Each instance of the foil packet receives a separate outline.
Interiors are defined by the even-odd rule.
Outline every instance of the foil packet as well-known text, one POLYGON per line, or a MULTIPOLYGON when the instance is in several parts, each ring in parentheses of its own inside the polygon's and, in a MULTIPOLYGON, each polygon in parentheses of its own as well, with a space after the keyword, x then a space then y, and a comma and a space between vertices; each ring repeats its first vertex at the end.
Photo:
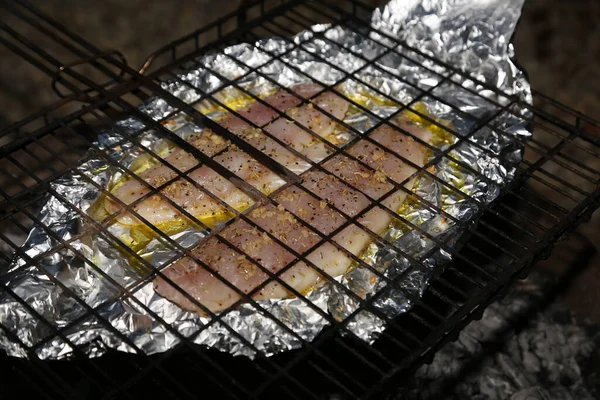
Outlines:
MULTIPOLYGON (((523 142, 531 135, 528 111, 513 101, 533 102, 526 76, 512 63, 513 49, 510 40, 521 12, 523 0, 411 0, 395 0, 374 12, 369 30, 360 25, 316 25, 292 38, 267 38, 252 44, 240 44, 203 56, 196 66, 174 80, 163 83, 163 88, 212 118, 223 111, 209 101, 198 101, 209 92, 226 104, 240 104, 244 102, 239 90, 225 84, 230 79, 246 90, 260 96, 279 85, 285 87, 315 81, 331 86, 364 107, 353 109, 343 121, 351 128, 339 132, 339 141, 347 141, 409 105, 408 117, 432 130, 434 146, 442 153, 428 173, 423 173, 412 190, 414 194, 397 212, 403 219, 392 224, 380 243, 372 243, 360 256, 371 269, 360 265, 300 298, 264 300, 225 311, 215 320, 184 310, 155 293, 151 283, 105 234, 96 232, 89 241, 82 234, 81 213, 88 213, 104 187, 120 177, 119 169, 107 162, 107 157, 129 169, 148 149, 163 155, 169 144, 137 117, 125 118, 100 134, 91 151, 73 173, 55 180, 38 216, 53 234, 35 225, 11 264, 4 268, 2 282, 7 289, 0 293, 0 322, 43 359, 70 358, 75 350, 93 358, 112 350, 152 354, 166 351, 186 340, 236 355, 255 357, 257 350, 268 356, 300 347, 330 325, 328 316, 345 324, 341 334, 353 335, 371 343, 386 329, 386 320, 407 311, 432 280, 452 259, 451 250, 458 246, 467 222, 476 221, 482 206, 494 200, 513 179, 516 167, 522 158, 523 142), (46 257, 45 253, 60 245, 58 238, 71 241, 46 257), (448 65, 467 73, 471 78, 452 72, 448 65), (369 298, 372 302, 368 310, 360 304, 369 298), (53 325, 41 323, 35 313, 53 325), (74 291, 76 299, 63 289, 74 291)), ((136 252, 157 268, 163 268, 182 253, 176 247, 190 248, 208 233, 191 225, 171 236, 177 247, 156 238, 144 241, 136 252)), ((138 108, 156 122, 170 116, 162 125, 184 138, 203 129, 160 98, 152 98, 138 108)), ((9 356, 29 357, 22 347, 0 333, 0 345, 9 356)), ((108 229, 116 237, 132 236, 124 228, 114 224, 108 229)))

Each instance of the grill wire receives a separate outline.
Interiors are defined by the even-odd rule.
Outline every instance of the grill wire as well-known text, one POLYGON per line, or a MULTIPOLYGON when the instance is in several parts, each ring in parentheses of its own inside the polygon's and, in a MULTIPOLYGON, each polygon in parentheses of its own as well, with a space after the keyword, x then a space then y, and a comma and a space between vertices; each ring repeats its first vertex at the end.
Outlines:
MULTIPOLYGON (((176 350, 149 357, 57 279, 49 277, 89 312, 60 330, 7 287, 2 289, 26 308, 55 336, 68 343, 65 330, 91 314, 136 351, 135 355, 112 354, 92 361, 78 355, 83 350, 73 343, 74 361, 51 363, 37 360, 36 351, 44 342, 29 347, 13 334, 11 327, 0 325, 6 336, 19 343, 31 360, 3 359, 8 371, 34 383, 29 389, 45 397, 86 393, 129 398, 125 388, 174 398, 195 397, 197 381, 202 378, 203 391, 214 389, 226 396, 241 398, 269 398, 280 389, 289 398, 321 398, 321 392, 375 398, 425 361, 518 278, 523 277, 533 262, 548 255, 553 243, 594 211, 599 201, 600 174, 594 164, 600 157, 599 142, 585 130, 599 124, 538 93, 534 93, 534 107, 518 103, 533 113, 534 137, 522 143, 526 150, 511 188, 488 207, 476 226, 465 227, 471 233, 459 252, 432 236, 428 238, 452 254, 455 261, 434 280, 422 299, 415 298, 412 310, 390 322, 380 339, 372 347, 350 336, 342 337, 335 334, 345 326, 330 319, 332 327, 298 351, 269 358, 260 356, 254 361, 230 358, 217 352, 198 348, 174 329, 182 344, 176 350)), ((35 215, 46 190, 77 212, 76 207, 48 184, 67 171, 77 171, 77 158, 66 155, 68 148, 92 149, 120 169, 124 169, 102 149, 94 148, 93 137, 120 115, 133 115, 191 154, 256 199, 272 202, 271 196, 265 196, 164 127, 162 123, 180 111, 239 146, 292 184, 298 182, 298 178, 187 104, 164 90, 159 83, 175 81, 190 85, 178 77, 194 63, 194 57, 208 50, 272 35, 289 35, 322 21, 312 19, 317 11, 329 21, 370 30, 368 19, 372 10, 358 2, 350 2, 345 10, 292 0, 279 6, 259 0, 249 7, 249 15, 257 14, 240 29, 236 25, 238 14, 230 15, 157 52, 141 76, 80 40, 22 3, 2 5, 52 36, 72 53, 109 78, 103 85, 70 67, 57 76, 55 71, 64 65, 2 23, 0 41, 36 64, 74 94, 66 100, 0 133, 1 205, 5 211, 0 218, 1 258, 7 265, 34 224, 41 226, 61 244, 42 255, 46 258, 66 247, 134 302, 133 291, 144 283, 139 281, 133 288, 124 288, 73 248, 72 243, 84 236, 88 230, 65 241, 35 215), (140 102, 157 95, 177 110, 157 122, 137 110, 140 102), (53 118, 62 107, 71 107, 75 100, 86 100, 87 104, 65 117, 53 118)), ((129 134, 118 146, 129 140, 167 165, 182 178, 189 179, 129 134)), ((440 76, 438 85, 452 83, 454 74, 463 74, 442 62, 438 65, 449 73, 440 76)), ((146 222, 156 233, 211 271, 210 267, 146 222)), ((149 267, 157 275, 167 278, 126 246, 122 249, 149 267)), ((108 237, 105 227, 79 212, 92 229, 102 229, 108 237)), ((216 324, 220 318, 188 295, 188 299, 206 311, 216 324)), ((152 188, 146 198, 155 194, 170 202, 160 191, 168 183, 152 188)), ((407 49, 414 54, 413 62, 431 58, 415 49, 407 49)), ((379 313, 369 302, 358 298, 363 309, 379 313)), ((412 101, 409 107, 425 96, 433 96, 434 86, 412 101)), ((500 107, 500 112, 511 112, 517 100, 500 107)), ((145 310, 170 330, 169 324, 150 310, 145 310)), ((261 101, 230 79, 228 84, 261 101)), ((226 207, 231 207, 201 187, 197 187, 226 207)), ((346 218, 374 236, 352 216, 346 218)), ((248 70, 270 80, 257 67, 248 70)), ((256 304, 246 293, 240 293, 244 301, 256 304)), ((453 146, 434 158, 448 157, 453 146)), ((371 199, 371 206, 383 207, 380 200, 371 199)), ((269 276, 285 286, 283 281, 265 269, 269 276)), ((404 221, 414 229, 428 236, 421 228, 404 221)), ((342 149, 330 155, 342 154, 353 158, 342 149)), ((395 190, 406 188, 390 181, 395 190)), ((321 239, 328 241, 339 229, 321 239)), ((412 260, 414 268, 423 268, 416 260, 412 260)), ((374 268, 355 258, 364 268, 374 268)), ((492 119, 477 122, 485 127, 492 119)), ((39 258, 27 260, 32 267, 39 258)), ((123 207, 133 214, 132 204, 123 207)), ((323 84, 323 92, 334 88, 323 84)), ((129 170, 131 177, 145 183, 129 170)), ((365 63, 375 67, 373 58, 365 63)), ((251 224, 251 220, 231 209, 251 224)), ((207 92, 200 101, 212 95, 207 92)))

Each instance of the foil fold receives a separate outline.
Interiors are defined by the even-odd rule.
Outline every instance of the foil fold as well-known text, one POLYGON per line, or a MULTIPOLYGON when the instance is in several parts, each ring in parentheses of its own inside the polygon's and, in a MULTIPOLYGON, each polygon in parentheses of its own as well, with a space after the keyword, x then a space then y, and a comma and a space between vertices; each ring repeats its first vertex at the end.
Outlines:
MULTIPOLYGON (((112 350, 153 354, 166 351, 186 340, 233 354, 255 358, 257 350, 268 356, 301 347, 304 341, 311 341, 334 320, 345 323, 343 332, 373 343, 386 328, 386 320, 408 311, 434 278, 452 259, 452 254, 465 230, 459 223, 477 220, 481 206, 492 202, 512 180, 522 156, 522 143, 531 135, 527 110, 514 106, 511 96, 531 104, 530 87, 523 73, 512 63, 513 50, 510 39, 519 17, 523 0, 410 0, 394 0, 371 16, 372 31, 322 23, 288 40, 276 37, 230 47, 219 53, 207 54, 178 81, 163 83, 163 88, 204 112, 211 106, 200 99, 209 92, 225 102, 236 98, 240 92, 226 85, 229 79, 258 96, 279 85, 289 87, 313 80, 333 86, 365 107, 347 115, 345 122, 360 133, 409 104, 431 119, 452 128, 453 136, 442 130, 435 147, 449 156, 437 159, 430 174, 423 174, 413 190, 415 200, 406 202, 398 213, 405 221, 395 221, 380 242, 370 244, 360 257, 371 269, 359 266, 299 298, 258 301, 258 307, 249 303, 220 314, 217 321, 188 312, 155 293, 150 282, 117 249, 113 239, 80 222, 106 184, 119 177, 118 169, 108 166, 106 156, 127 167, 144 152, 127 138, 132 137, 159 154, 169 145, 137 118, 126 118, 101 134, 75 173, 55 180, 38 216, 51 232, 35 225, 11 264, 3 270, 3 284, 11 290, 0 293, 0 322, 43 359, 64 359, 78 352, 94 358, 112 350), (455 73, 449 66, 468 73, 471 79, 455 73), (37 322, 39 314, 53 326, 37 322), (254 68, 266 75, 268 79, 249 71, 254 68), (77 297, 70 296, 62 287, 70 288, 77 297), (80 233, 89 229, 94 240, 80 233), (446 216, 426 204, 445 210, 446 216), (94 308, 100 318, 88 314, 94 308), (448 66, 427 58, 428 54, 448 66), (395 101, 380 101, 387 95, 395 101), (265 310, 277 318, 266 317, 265 310)), ((176 248, 154 238, 137 253, 161 269, 181 254, 176 248)), ((164 126, 183 138, 203 129, 177 111, 164 126)), ((159 97, 140 105, 140 110, 157 121, 176 111, 159 97)), ((180 247, 189 248, 207 233, 191 227, 171 237, 180 247)), ((10 356, 29 357, 21 346, 0 333, 0 345, 10 356)), ((350 141, 357 133, 340 131, 338 141, 350 141)), ((115 237, 128 233, 114 225, 109 230, 115 237)), ((211 109, 209 116, 216 117, 220 111, 211 109)), ((418 123, 431 124, 420 115, 418 123)))

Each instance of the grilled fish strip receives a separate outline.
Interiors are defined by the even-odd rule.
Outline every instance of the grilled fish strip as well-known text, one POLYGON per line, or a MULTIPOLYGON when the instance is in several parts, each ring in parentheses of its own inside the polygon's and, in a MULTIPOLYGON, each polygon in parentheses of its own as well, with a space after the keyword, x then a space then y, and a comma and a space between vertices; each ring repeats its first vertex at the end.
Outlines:
MULTIPOLYGON (((198 159, 178 147, 164 159, 183 173, 197 167, 186 175, 190 180, 179 178, 160 191, 165 197, 207 225, 230 214, 225 207, 205 193, 200 187, 210 192, 229 206, 237 210, 243 210, 254 201, 229 181, 207 166, 198 166, 198 159)), ((188 138, 192 145, 265 194, 271 193, 285 183, 283 179, 249 155, 208 129, 204 130, 188 138)), ((309 168, 310 164, 293 154, 263 132, 230 113, 218 123, 273 158, 277 162, 296 173, 301 173, 309 168)), ((306 141, 307 132, 303 131, 304 135, 287 135, 286 129, 295 132, 299 129, 285 117, 275 118, 279 115, 274 109, 258 102, 237 112, 252 123, 259 126, 270 123, 264 131, 279 133, 283 132, 283 142, 292 144, 302 155, 316 151, 327 155, 326 145, 321 142, 306 141), (308 144, 299 143, 302 139, 308 144)), ((334 130, 335 122, 323 114, 316 111, 311 103, 294 108, 301 100, 292 94, 281 91, 263 100, 281 112, 291 110, 300 115, 310 115, 312 121, 304 121, 316 134, 326 137, 334 130)), ((133 210, 154 225, 163 226, 176 219, 183 219, 181 213, 160 195, 155 194, 134 205, 133 210)), ((111 193, 124 204, 130 204, 151 191, 139 179, 128 179, 115 187, 111 193)), ((159 163, 139 174, 139 178, 155 188, 177 177, 177 173, 165 164, 159 163)), ((318 106, 326 109, 340 119, 346 113, 348 104, 332 93, 324 93, 313 100, 318 106)), ((296 93, 305 98, 316 94, 321 88, 317 85, 302 85, 293 89, 296 93)), ((123 212, 117 219, 119 223, 127 225, 142 224, 133 214, 123 212)), ((106 211, 111 215, 122 207, 116 202, 108 200, 105 204, 106 211)))
MULTIPOLYGON (((406 191, 395 187, 388 180, 398 183, 406 182, 405 186, 410 189, 414 185, 416 169, 397 157, 394 153, 419 166, 424 165, 427 148, 394 127, 383 125, 369 134, 369 140, 365 138, 359 140, 346 150, 369 167, 364 166, 346 155, 337 154, 322 164, 326 172, 313 168, 302 174, 302 184, 290 186, 273 197, 278 206, 267 204, 256 208, 246 215, 258 228, 239 218, 220 232, 221 239, 213 235, 191 250, 192 254, 211 268, 243 293, 256 292, 251 295, 254 300, 290 297, 294 294, 256 265, 268 270, 300 294, 305 293, 323 282, 323 274, 338 276, 346 272, 353 264, 354 260, 372 240, 371 234, 352 222, 331 238, 338 246, 329 241, 315 246, 326 235, 340 228, 347 220, 346 216, 353 217, 387 193, 392 192, 381 204, 386 208, 374 207, 357 220, 375 234, 383 233, 393 219, 385 208, 395 212, 406 198, 406 191), (294 252, 289 251, 268 236, 267 231, 294 252), (246 254, 239 253, 224 242, 229 242, 246 254), (292 266, 281 272, 288 265, 292 266)), ((164 270, 164 275, 202 304, 214 312, 225 310, 242 298, 239 294, 189 257, 185 257, 164 270)), ((158 278, 154 281, 155 291, 185 309, 203 313, 200 309, 165 280, 158 278)), ((398 118, 396 124, 425 142, 430 141, 431 135, 428 130, 404 118, 398 118)), ((274 135, 292 139, 284 130, 283 120, 270 125, 274 135), (278 122, 280 130, 273 127, 278 122)), ((300 108, 297 118, 305 118, 305 122, 310 121, 300 108)), ((313 128, 321 121, 313 121, 313 128)))

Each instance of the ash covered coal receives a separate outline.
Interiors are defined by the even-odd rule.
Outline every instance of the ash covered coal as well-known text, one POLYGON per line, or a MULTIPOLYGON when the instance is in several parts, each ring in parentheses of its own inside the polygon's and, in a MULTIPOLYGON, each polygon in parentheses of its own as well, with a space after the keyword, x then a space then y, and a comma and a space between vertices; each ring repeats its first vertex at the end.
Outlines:
POLYGON ((578 320, 565 305, 556 300, 545 306, 543 298, 552 285, 547 275, 533 271, 528 279, 518 283, 514 291, 502 300, 491 305, 485 312, 481 320, 473 322, 461 332, 457 341, 448 344, 437 353, 432 364, 422 366, 401 393, 394 396, 395 400, 453 399, 486 400, 490 399, 533 400, 583 400, 600 398, 600 376, 595 365, 600 358, 600 326, 586 320, 578 320))

